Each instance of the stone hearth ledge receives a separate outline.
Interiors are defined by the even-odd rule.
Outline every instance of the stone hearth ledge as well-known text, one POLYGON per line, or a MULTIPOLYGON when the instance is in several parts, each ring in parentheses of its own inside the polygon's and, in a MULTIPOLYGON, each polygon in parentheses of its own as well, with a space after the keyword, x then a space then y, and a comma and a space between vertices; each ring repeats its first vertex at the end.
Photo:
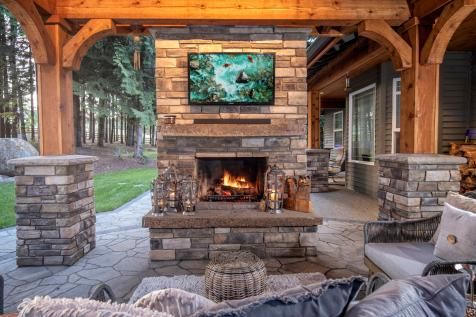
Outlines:
POLYGON ((179 214, 168 215, 161 217, 154 215, 150 212, 143 218, 143 226, 149 228, 150 238, 150 253, 151 265, 160 261, 177 260, 206 260, 212 258, 221 252, 244 250, 248 250, 263 258, 274 257, 296 257, 317 256, 317 251, 315 245, 317 226, 323 223, 321 219, 310 214, 288 211, 282 214, 273 215, 268 213, 244 209, 246 210, 216 210, 198 211, 195 215, 187 216, 179 214))

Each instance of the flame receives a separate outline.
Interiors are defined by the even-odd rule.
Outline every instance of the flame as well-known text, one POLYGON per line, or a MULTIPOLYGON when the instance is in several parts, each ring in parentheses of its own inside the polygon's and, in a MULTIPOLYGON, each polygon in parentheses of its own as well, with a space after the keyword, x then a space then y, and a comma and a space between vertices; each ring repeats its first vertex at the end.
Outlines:
POLYGON ((224 172, 223 181, 224 179, 223 185, 225 186, 237 188, 246 188, 246 189, 255 187, 251 184, 251 183, 247 181, 245 177, 241 176, 233 176, 229 171, 225 170, 224 172))

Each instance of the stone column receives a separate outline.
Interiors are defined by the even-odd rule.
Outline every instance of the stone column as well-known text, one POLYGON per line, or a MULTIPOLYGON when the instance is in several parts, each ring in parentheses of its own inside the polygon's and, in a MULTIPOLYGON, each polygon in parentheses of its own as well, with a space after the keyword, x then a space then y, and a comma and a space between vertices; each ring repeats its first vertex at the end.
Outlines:
POLYGON ((380 219, 408 219, 432 216, 442 211, 448 191, 459 191, 461 178, 459 169, 460 165, 466 163, 466 159, 461 157, 433 154, 386 154, 376 156, 379 175, 379 187, 378 196, 380 219))
POLYGON ((330 154, 330 150, 320 149, 306 149, 307 161, 307 173, 311 180, 311 193, 324 192, 328 192, 328 171, 330 154))
POLYGON ((72 155, 70 156, 39 156, 11 160, 7 163, 15 166, 17 230, 17 266, 71 265, 95 247, 95 214, 93 180, 93 164, 98 158, 87 156, 72 155))

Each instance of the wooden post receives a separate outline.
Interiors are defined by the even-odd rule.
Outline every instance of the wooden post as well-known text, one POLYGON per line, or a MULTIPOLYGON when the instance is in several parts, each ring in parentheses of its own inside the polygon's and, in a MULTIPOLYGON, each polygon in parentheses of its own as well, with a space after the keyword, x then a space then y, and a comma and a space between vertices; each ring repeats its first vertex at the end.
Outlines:
POLYGON ((308 93, 308 148, 319 148, 320 142, 320 96, 319 92, 310 90, 308 93))
POLYGON ((400 151, 403 153, 437 153, 439 92, 439 64, 420 64, 420 56, 421 38, 420 25, 417 22, 408 29, 407 34, 412 47, 412 56, 413 60, 412 67, 401 72, 401 105, 400 114, 401 118, 400 141, 400 151))
POLYGON ((64 43, 68 40, 68 36, 59 24, 45 26, 53 44, 56 54, 53 64, 38 64, 38 109, 40 136, 40 151, 41 155, 61 155, 74 153, 74 135, 72 75, 72 71, 62 68, 62 51, 64 43))

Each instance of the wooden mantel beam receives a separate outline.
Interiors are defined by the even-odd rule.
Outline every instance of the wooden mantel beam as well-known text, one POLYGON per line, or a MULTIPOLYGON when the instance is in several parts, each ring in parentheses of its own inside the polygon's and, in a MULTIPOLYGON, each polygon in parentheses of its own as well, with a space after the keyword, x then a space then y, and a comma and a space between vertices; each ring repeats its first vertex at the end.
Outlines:
POLYGON ((334 21, 336 26, 348 21, 356 23, 365 19, 382 19, 398 25, 410 18, 410 11, 406 0, 342 0, 338 1, 326 0, 225 0, 216 1, 196 0, 143 0, 139 1, 125 0, 57 0, 56 11, 55 13, 66 19, 78 20, 111 18, 122 24, 126 21, 147 21, 166 24, 185 24, 189 25, 198 24, 262 24, 285 25, 316 25, 320 22, 330 23, 334 21))
POLYGON ((420 58, 421 64, 442 64, 446 50, 449 42, 456 31, 465 18, 469 16, 476 8, 476 0, 455 0, 444 8, 440 16, 433 27, 431 32, 422 49, 420 58))
POLYGON ((44 25, 41 17, 36 8, 36 6, 33 0, 24 0, 20 1, 16 0, 0 0, 0 5, 4 5, 15 17, 21 25, 29 41, 34 59, 37 64, 50 64, 54 63, 55 55, 54 47, 44 25))
POLYGON ((87 22, 65 45, 63 49, 63 67, 68 69, 79 70, 83 58, 89 49, 91 47, 99 40, 104 37, 111 35, 116 34, 116 24, 110 19, 92 19, 87 22))
POLYGON ((358 31, 359 35, 366 37, 375 41, 383 46, 387 50, 391 57, 394 68, 398 71, 411 67, 412 63, 412 50, 408 43, 383 20, 365 20, 358 25, 358 31))

